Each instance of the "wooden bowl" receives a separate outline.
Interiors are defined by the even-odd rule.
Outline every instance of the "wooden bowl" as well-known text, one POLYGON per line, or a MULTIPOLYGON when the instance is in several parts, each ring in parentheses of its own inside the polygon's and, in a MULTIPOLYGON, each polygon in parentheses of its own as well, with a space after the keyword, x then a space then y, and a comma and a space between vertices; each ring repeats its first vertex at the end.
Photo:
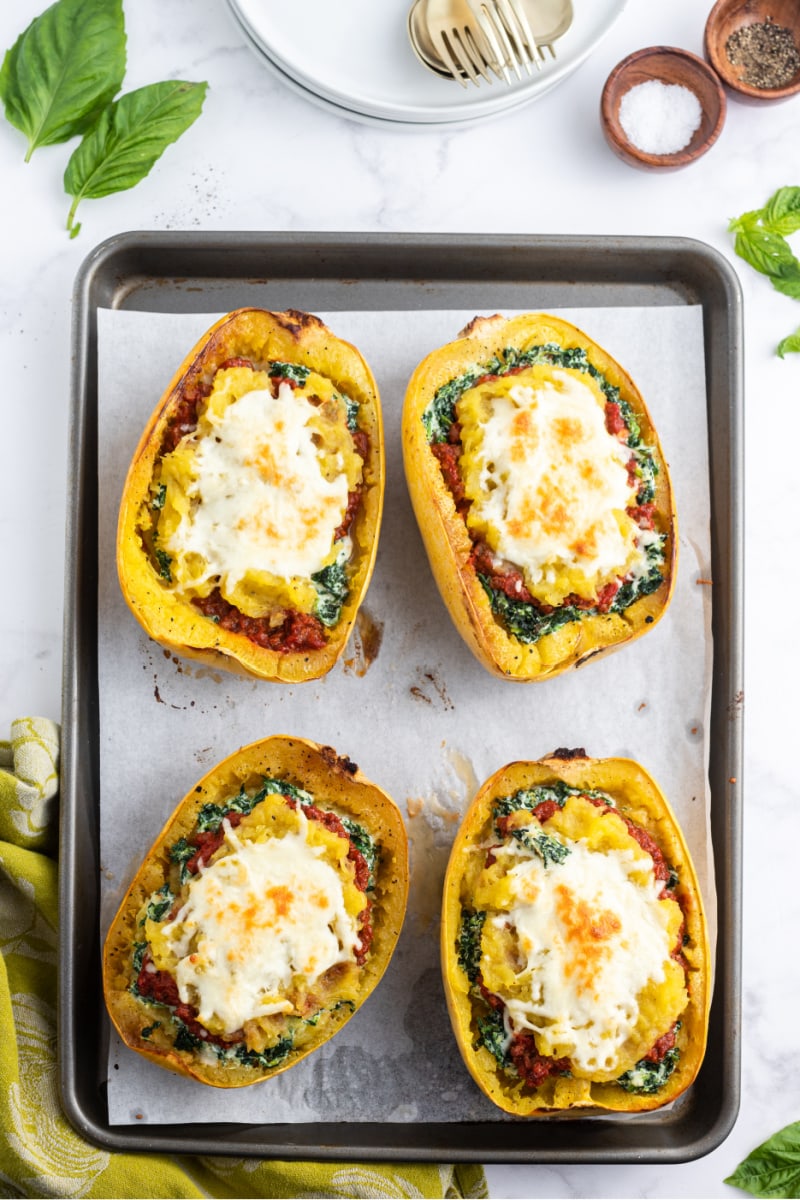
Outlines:
POLYGON ((703 59, 683 49, 663 46, 655 46, 636 51, 624 59, 613 69, 603 88, 600 107, 602 128, 612 150, 628 164, 645 169, 673 169, 685 166, 707 152, 714 144, 723 128, 726 112, 726 99, 724 90, 717 75, 703 59), (693 92, 701 106, 701 121, 687 145, 674 153, 656 154, 642 150, 628 138, 619 120, 619 112, 622 99, 631 88, 655 79, 666 85, 680 85, 693 92))
POLYGON ((704 48, 706 57, 725 84, 737 98, 766 101, 783 99, 800 92, 800 69, 789 82, 778 88, 759 88, 745 82, 742 76, 745 70, 744 66, 732 64, 726 52, 726 44, 730 36, 745 26, 770 21, 791 31, 795 45, 800 53, 800 3, 796 0, 717 0, 707 19, 704 36, 704 48))

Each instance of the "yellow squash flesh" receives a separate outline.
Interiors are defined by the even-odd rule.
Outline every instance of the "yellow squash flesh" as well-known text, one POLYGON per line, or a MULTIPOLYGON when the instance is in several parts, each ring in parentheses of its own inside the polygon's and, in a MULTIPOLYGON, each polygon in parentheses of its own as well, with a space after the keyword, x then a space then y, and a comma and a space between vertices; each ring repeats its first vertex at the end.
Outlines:
POLYGON ((456 340, 432 352, 418 365, 408 384, 403 413, 402 434, 405 471, 409 493, 435 581, 457 631, 484 667, 495 675, 517 682, 542 681, 618 648, 653 628, 666 611, 673 591, 677 562, 676 518, 668 467, 644 401, 629 374, 586 334, 566 321, 539 312, 508 319, 498 316, 474 319, 456 340), (621 612, 588 613, 527 644, 509 633, 493 613, 487 595, 470 560, 473 543, 429 444, 422 417, 439 389, 476 366, 484 365, 509 347, 522 351, 550 342, 562 349, 583 348, 589 361, 619 392, 638 418, 643 442, 653 450, 658 469, 655 485, 655 530, 665 536, 663 582, 657 590, 636 600, 621 612))
POLYGON ((126 1045, 144 1057, 172 1071, 220 1088, 239 1087, 262 1081, 295 1065, 338 1031, 374 990, 391 959, 404 919, 408 888, 408 854, 406 830, 401 814, 388 795, 362 775, 355 764, 330 748, 299 738, 275 736, 239 749, 208 772, 179 804, 144 859, 123 900, 106 936, 102 968, 105 1000, 112 1021, 126 1045), (256 791, 266 775, 310 792, 317 804, 361 824, 380 845, 370 917, 374 932, 369 954, 358 972, 356 1003, 343 1003, 317 1025, 304 1029, 284 1062, 272 1067, 220 1063, 211 1055, 176 1047, 167 1008, 136 996, 130 989, 136 977, 132 948, 146 936, 141 923, 142 908, 176 870, 169 857, 169 847, 191 834, 201 808, 210 803, 219 804, 237 795, 242 788, 256 791))
MULTIPOLYGON (((694 1081, 703 1059, 707 1037, 710 996, 710 954, 706 924, 697 877, 682 833, 662 791, 641 765, 629 759, 590 759, 582 751, 558 751, 539 761, 509 763, 483 783, 464 818, 453 845, 445 877, 441 931, 441 963, 448 1008, 454 1033, 466 1067, 482 1091, 503 1111, 522 1117, 536 1117, 567 1109, 637 1112, 658 1108, 675 1100, 694 1081), (688 1003, 681 1014, 677 1044, 680 1054, 677 1067, 655 1094, 631 1093, 615 1082, 552 1074, 537 1088, 530 1087, 516 1075, 500 1068, 494 1055, 483 1045, 477 1045, 479 1016, 486 1012, 458 960, 462 910, 475 911, 474 896, 490 845, 497 840, 493 830, 492 808, 495 801, 521 789, 555 784, 558 780, 578 789, 599 789, 614 798, 619 814, 627 816, 650 835, 679 879, 675 892, 685 919, 683 954, 687 967, 688 1003)), ((657 1025, 660 1013, 657 1000, 654 1013, 644 1009, 657 1025)))
POLYGON ((220 319, 187 355, 150 418, 134 454, 122 492, 117 535, 117 566, 122 592, 132 612, 150 637, 173 653, 238 673, 278 682, 293 683, 320 678, 332 668, 344 649, 371 577, 377 549, 384 494, 384 449, 380 398, 371 370, 356 348, 336 337, 316 316, 291 310, 280 314, 247 307, 233 312, 220 319), (307 367, 329 380, 341 393, 359 404, 358 427, 368 435, 369 445, 363 468, 361 503, 349 532, 353 543, 348 595, 336 625, 327 631, 323 648, 288 651, 262 647, 242 633, 229 631, 202 614, 178 587, 171 586, 160 575, 142 536, 147 523, 150 486, 166 433, 184 396, 196 386, 209 384, 222 364, 233 358, 251 359, 256 366, 273 360, 307 367))

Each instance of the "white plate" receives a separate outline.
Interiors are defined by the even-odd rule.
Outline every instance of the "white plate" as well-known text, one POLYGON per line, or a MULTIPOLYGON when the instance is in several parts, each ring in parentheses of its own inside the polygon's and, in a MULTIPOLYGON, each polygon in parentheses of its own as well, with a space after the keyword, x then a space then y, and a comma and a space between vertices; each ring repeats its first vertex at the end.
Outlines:
MULTIPOLYGON (((401 132, 414 130, 437 131, 454 130, 467 128, 476 122, 521 107, 533 98, 527 96, 517 97, 514 103, 510 103, 496 113, 480 114, 467 113, 458 120, 442 121, 432 119, 424 122, 411 122, 374 116, 351 109, 327 99, 299 82, 283 70, 263 49, 237 19, 237 23, 247 42, 264 66, 290 90, 320 108, 335 115, 374 127, 401 132)), ((537 91, 536 96, 541 95, 550 88, 537 91)), ((559 82, 556 78, 549 86, 554 86, 559 82)))
POLYGON ((501 112, 544 94, 579 66, 605 36, 624 9, 628 0, 574 0, 575 20, 567 32, 556 44, 557 59, 549 59, 538 72, 509 86, 499 82, 461 88, 455 82, 435 76, 418 61, 409 44, 406 24, 410 0, 227 0, 235 17, 274 68, 297 84, 348 113, 393 122, 440 125, 473 120, 501 112))

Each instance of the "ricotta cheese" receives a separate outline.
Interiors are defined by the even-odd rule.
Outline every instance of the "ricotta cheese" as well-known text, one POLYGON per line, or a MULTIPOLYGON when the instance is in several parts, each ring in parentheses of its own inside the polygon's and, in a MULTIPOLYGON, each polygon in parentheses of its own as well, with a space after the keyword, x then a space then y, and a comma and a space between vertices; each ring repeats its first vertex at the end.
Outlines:
POLYGON ((248 572, 262 572, 286 579, 311 576, 328 562, 336 529, 341 525, 348 499, 348 480, 343 470, 328 480, 323 472, 313 429, 308 426, 317 409, 304 397, 295 395, 291 387, 282 381, 274 398, 268 389, 252 390, 227 406, 220 414, 207 413, 212 431, 197 440, 192 460, 192 478, 185 489, 191 505, 164 546, 172 555, 195 556, 204 564, 194 578, 195 584, 219 575, 226 593, 230 593, 248 572))
MULTIPOLYGON (((649 982, 662 982, 671 951, 668 906, 658 898, 661 886, 644 860, 629 850, 592 851, 584 842, 562 839, 569 851, 563 862, 546 865, 540 856, 518 846, 496 850, 496 854, 520 859, 508 867, 511 898, 509 910, 491 919, 497 929, 509 925, 515 930, 518 946, 517 983, 512 997, 503 996, 509 1034, 527 1030, 544 1036, 547 1044, 572 1060, 574 1070, 589 1076, 615 1072, 622 1047, 634 1031, 639 1015, 638 997, 649 982)), ((492 963, 484 962, 481 969, 490 977, 492 963)), ((541 827, 534 821, 530 832, 539 832, 541 827)))
POLYGON ((468 518, 471 525, 486 529, 494 553, 522 569, 529 587, 553 582, 560 573, 576 571, 595 587, 630 570, 644 556, 636 543, 637 528, 624 510, 635 501, 636 489, 628 480, 629 447, 606 430, 604 409, 590 383, 577 373, 554 368, 537 376, 534 382, 520 382, 487 399, 491 410, 482 423, 477 448, 479 483, 468 518))
POLYGON ((301 815, 300 830, 261 841, 242 841, 225 821, 225 841, 230 851, 190 880, 187 898, 174 919, 162 927, 164 944, 179 960, 174 973, 181 1001, 197 1005, 199 1022, 206 1024, 215 1018, 229 1034, 241 1028, 248 1019, 292 1010, 285 996, 295 976, 303 976, 310 985, 336 963, 353 961, 360 944, 356 920, 346 911, 342 880, 333 867, 321 859, 323 847, 309 845, 306 836, 308 821, 301 815))

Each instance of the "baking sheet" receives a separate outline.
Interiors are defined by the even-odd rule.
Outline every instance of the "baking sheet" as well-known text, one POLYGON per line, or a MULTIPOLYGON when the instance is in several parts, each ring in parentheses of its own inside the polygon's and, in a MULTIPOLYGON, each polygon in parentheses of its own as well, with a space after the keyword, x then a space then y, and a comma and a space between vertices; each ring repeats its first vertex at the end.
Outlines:
POLYGON ((742 297, 737 275, 724 257, 702 242, 686 238, 511 234, 134 231, 115 235, 91 250, 76 276, 73 303, 71 407, 66 532, 59 904, 60 937, 58 1027, 60 1094, 65 1114, 82 1137, 107 1150, 176 1154, 214 1153, 288 1158, 560 1164, 683 1163, 715 1150, 734 1126, 740 1097, 743 701, 743 440, 742 297), (698 305, 703 309, 711 507, 714 656, 709 739, 710 806, 718 913, 715 983, 706 1056, 696 1082, 669 1113, 622 1121, 598 1118, 517 1122, 345 1122, 338 1103, 321 1122, 248 1124, 214 1120, 184 1127, 177 1115, 162 1125, 110 1125, 107 1098, 107 1021, 100 980, 100 714, 97 671, 98 579, 112 567, 98 561, 98 475, 105 448, 98 445, 97 326, 101 310, 184 313, 228 311, 243 304, 324 312, 543 310, 698 305))
POLYGON ((623 755, 640 760, 663 785, 687 834, 712 920, 715 904, 707 783, 708 727, 712 666, 708 465, 703 323, 700 305, 561 310, 625 364, 645 396, 671 468, 679 517, 679 578, 669 614, 653 631, 623 651, 568 676, 525 688, 487 675, 455 634, 433 584, 405 491, 399 433, 404 386, 416 363, 431 349, 453 337, 475 311, 318 313, 337 334, 359 346, 376 373, 383 400, 387 455, 387 497, 379 557, 360 625, 341 662, 325 680, 290 688, 250 681, 168 656, 145 636, 125 607, 113 572, 115 527, 122 479, 145 422, 179 361, 218 314, 151 314, 102 310, 98 313, 99 559, 98 628, 99 638, 102 906, 103 932, 143 854, 175 804, 210 766, 243 743, 274 733, 290 733, 332 744, 393 795, 408 818, 412 857, 411 897, 406 927, 392 965, 375 995, 332 1042, 290 1071, 254 1088, 221 1094, 148 1063, 111 1038, 108 1095, 110 1124, 161 1125, 180 1110, 183 1122, 322 1122, 335 1106, 346 1122, 508 1121, 478 1090, 462 1065, 448 1022, 438 968, 438 907, 447 852, 460 817, 482 779, 513 758, 535 758, 561 745, 581 745, 594 756, 623 755))

